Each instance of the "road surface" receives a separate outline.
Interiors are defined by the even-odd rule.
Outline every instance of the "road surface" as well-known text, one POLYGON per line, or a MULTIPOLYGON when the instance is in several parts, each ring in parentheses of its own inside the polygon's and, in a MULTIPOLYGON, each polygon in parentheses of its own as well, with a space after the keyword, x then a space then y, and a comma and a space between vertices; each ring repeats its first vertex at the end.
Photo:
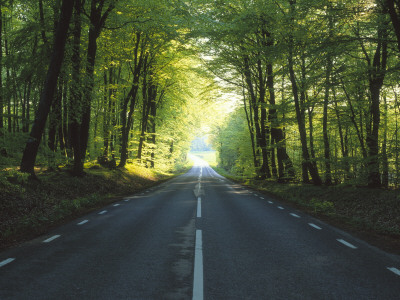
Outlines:
POLYGON ((54 230, 46 235, 0 253, 0 299, 231 299, 400 299, 400 257, 383 252, 352 236, 265 196, 233 183, 215 173, 204 161, 197 159, 194 167, 187 173, 137 195, 129 197, 54 230))

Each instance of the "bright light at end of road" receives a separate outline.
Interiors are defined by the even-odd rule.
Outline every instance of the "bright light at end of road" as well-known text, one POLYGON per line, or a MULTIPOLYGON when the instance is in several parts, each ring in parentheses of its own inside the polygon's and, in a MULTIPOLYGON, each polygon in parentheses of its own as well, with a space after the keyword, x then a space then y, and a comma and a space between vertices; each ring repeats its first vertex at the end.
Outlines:
POLYGON ((188 155, 190 160, 191 159, 194 163, 194 166, 204 167, 208 166, 208 163, 204 160, 200 158, 197 156, 193 155, 189 153, 188 155))

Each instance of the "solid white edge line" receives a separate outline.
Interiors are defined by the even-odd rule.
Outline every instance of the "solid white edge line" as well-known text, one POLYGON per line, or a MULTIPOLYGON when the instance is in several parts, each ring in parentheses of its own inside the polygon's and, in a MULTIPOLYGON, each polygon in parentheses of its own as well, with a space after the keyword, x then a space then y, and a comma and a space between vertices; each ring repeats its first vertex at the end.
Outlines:
POLYGON ((194 269, 193 290, 193 300, 203 300, 203 263, 202 242, 202 231, 200 230, 196 230, 195 256, 194 269))
POLYGON ((100 215, 107 213, 107 210, 104 210, 98 213, 100 215))
POLYGON ((16 259, 14 258, 9 258, 0 262, 0 267, 2 267, 14 261, 16 259))
POLYGON ((394 273, 395 274, 399 276, 400 276, 400 270, 394 267, 388 267, 387 269, 394 273))
POLYGON ((348 247, 353 249, 357 249, 357 247, 346 241, 342 239, 337 239, 337 241, 348 247))
POLYGON ((82 225, 90 221, 88 220, 84 220, 76 224, 78 225, 82 225))
POLYGON ((290 215, 296 218, 302 218, 298 215, 293 213, 290 213, 290 215))
POLYGON ((60 237, 62 235, 55 235, 43 241, 43 243, 48 243, 60 237))
POLYGON ((308 223, 308 225, 316 229, 321 230, 322 230, 322 228, 312 223, 308 223))
POLYGON ((198 197, 197 208, 197 218, 201 218, 202 217, 201 206, 201 197, 198 197))

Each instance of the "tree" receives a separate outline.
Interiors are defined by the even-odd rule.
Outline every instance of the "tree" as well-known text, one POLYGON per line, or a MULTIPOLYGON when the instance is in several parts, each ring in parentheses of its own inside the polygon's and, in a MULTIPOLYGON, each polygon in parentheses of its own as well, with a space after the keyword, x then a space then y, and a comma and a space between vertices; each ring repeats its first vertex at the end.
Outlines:
POLYGON ((59 75, 63 59, 69 25, 74 5, 74 1, 63 0, 60 12, 60 17, 57 28, 54 43, 52 56, 48 70, 45 84, 41 96, 39 105, 31 132, 25 148, 20 168, 22 172, 26 172, 34 175, 34 166, 39 146, 45 125, 50 109, 57 83, 58 75, 59 75))

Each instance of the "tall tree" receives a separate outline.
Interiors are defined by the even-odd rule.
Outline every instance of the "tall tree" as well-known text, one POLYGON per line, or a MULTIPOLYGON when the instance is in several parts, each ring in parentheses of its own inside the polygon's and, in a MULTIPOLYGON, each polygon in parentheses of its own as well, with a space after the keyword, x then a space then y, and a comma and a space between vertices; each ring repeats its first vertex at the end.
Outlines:
POLYGON ((69 25, 73 10, 74 4, 74 0, 63 0, 60 13, 60 18, 58 24, 54 41, 53 51, 44 86, 33 126, 32 127, 30 135, 25 148, 20 168, 22 172, 26 172, 34 175, 34 166, 40 142, 53 99, 64 55, 67 36, 69 25))
POLYGON ((94 75, 97 50, 97 40, 101 33, 105 25, 105 23, 111 12, 115 7, 116 0, 111 1, 105 8, 106 0, 92 0, 90 6, 90 11, 89 20, 90 24, 88 36, 88 42, 86 58, 86 65, 85 72, 86 76, 85 81, 85 86, 83 92, 83 97, 82 116, 80 130, 81 161, 82 165, 85 157, 88 143, 91 114, 91 108, 92 96, 94 85, 94 75))

